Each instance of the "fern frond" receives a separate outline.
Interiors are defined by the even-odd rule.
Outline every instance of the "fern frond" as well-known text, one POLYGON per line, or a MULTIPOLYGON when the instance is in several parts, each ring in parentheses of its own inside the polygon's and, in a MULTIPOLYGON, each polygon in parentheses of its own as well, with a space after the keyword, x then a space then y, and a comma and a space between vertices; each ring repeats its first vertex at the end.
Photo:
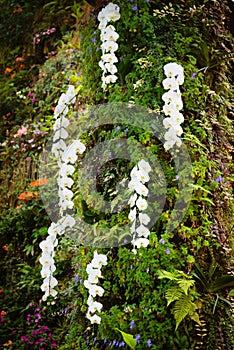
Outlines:
POLYGON ((188 295, 184 295, 184 297, 176 301, 174 307, 174 315, 176 322, 176 330, 183 319, 188 315, 193 315, 196 309, 197 309, 197 305, 196 304, 192 302, 192 296, 188 295))
POLYGON ((166 278, 170 280, 177 280, 177 276, 176 278, 175 274, 172 273, 165 270, 158 270, 158 278, 161 279, 166 278))
POLYGON ((177 300, 181 300, 179 299, 183 298, 184 294, 179 287, 175 286, 170 288, 166 291, 165 295, 167 302, 167 306, 168 306, 173 302, 177 300))
POLYGON ((193 286, 195 282, 194 280, 178 279, 178 281, 177 282, 179 286, 186 295, 188 295, 188 289, 193 286))

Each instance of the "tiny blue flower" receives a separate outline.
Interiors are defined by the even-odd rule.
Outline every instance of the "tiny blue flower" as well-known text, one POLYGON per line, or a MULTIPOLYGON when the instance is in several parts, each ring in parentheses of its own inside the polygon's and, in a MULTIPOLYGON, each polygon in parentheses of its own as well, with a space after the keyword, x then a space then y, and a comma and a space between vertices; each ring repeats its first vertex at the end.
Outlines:
POLYGON ((150 271, 149 267, 147 267, 146 272, 147 273, 149 273, 149 269, 150 271))
POLYGON ((135 338, 135 339, 138 345, 140 342, 140 334, 137 334, 135 338))
POLYGON ((218 177, 214 180, 217 182, 222 182, 223 181, 223 177, 219 176, 221 177, 218 177))
POLYGON ((170 254, 170 249, 168 248, 166 248, 166 254, 170 254))
POLYGON ((104 344, 108 341, 107 340, 106 338, 103 340, 104 344))
POLYGON ((149 340, 148 338, 147 343, 148 347, 151 347, 152 345, 150 338, 149 340))
POLYGON ((135 324, 134 320, 132 320, 130 325, 130 329, 132 329, 135 325, 135 324))
POLYGON ((78 275, 75 275, 73 278, 76 283, 78 282, 78 275))
POLYGON ((96 342, 97 338, 96 337, 92 340, 95 342, 96 342))
POLYGON ((137 5, 136 5, 132 7, 132 10, 135 11, 138 9, 137 5))
POLYGON ((165 241, 162 237, 159 241, 160 242, 158 243, 165 244, 165 241))
POLYGON ((133 265, 130 265, 130 269, 134 268, 133 267, 133 265))
POLYGON ((191 76, 192 79, 194 79, 196 75, 196 73, 193 73, 191 76))
POLYGON ((91 38, 91 40, 94 44, 96 42, 96 38, 91 38))
POLYGON ((116 131, 118 131, 122 128, 119 126, 118 126, 116 127, 116 131))
POLYGON ((124 132, 125 136, 128 132, 128 128, 126 128, 124 132))

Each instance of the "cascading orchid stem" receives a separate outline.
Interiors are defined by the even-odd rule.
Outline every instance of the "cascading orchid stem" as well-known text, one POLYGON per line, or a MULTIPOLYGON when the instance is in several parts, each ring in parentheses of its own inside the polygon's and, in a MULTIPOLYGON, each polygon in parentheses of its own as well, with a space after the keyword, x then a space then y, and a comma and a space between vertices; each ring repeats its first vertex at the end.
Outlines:
POLYGON ((116 4, 110 3, 106 7, 101 10, 98 15, 99 24, 99 28, 101 32, 100 39, 101 37, 102 45, 101 44, 102 54, 101 59, 99 62, 99 67, 103 70, 102 79, 102 87, 104 91, 109 83, 115 83, 118 78, 116 74, 117 72, 117 68, 115 64, 118 60, 115 54, 118 48, 118 44, 116 42, 119 36, 117 32, 116 34, 115 27, 112 25, 108 25, 108 22, 113 21, 113 22, 117 21, 120 17, 119 8, 116 4))
POLYGON ((134 192, 131 196, 128 203, 131 209, 128 216, 129 220, 133 223, 131 228, 131 232, 133 236, 132 242, 133 246, 139 248, 142 246, 147 247, 149 243, 149 238, 150 232, 147 226, 150 221, 150 217, 145 213, 142 212, 147 209, 148 205, 146 199, 149 193, 146 183, 150 181, 149 172, 152 170, 148 162, 142 159, 137 164, 131 171, 131 179, 127 187, 134 192), (137 227, 136 227, 138 223, 140 225, 137 227))
POLYGON ((169 91, 163 94, 162 98, 165 103, 163 107, 164 112, 167 117, 163 120, 163 124, 166 129, 168 129, 164 136, 165 140, 164 146, 165 150, 171 149, 176 144, 179 148, 182 143, 180 137, 184 131, 180 125, 184 120, 183 114, 179 112, 183 108, 183 104, 179 87, 179 85, 182 85, 184 81, 184 72, 183 67, 175 63, 169 63, 164 66, 164 70, 166 77, 162 82, 164 89, 169 91))
POLYGON ((68 175, 72 175, 75 170, 73 165, 76 161, 77 157, 76 153, 79 152, 81 154, 85 151, 85 147, 80 140, 75 140, 71 145, 67 146, 64 140, 68 137, 68 134, 66 128, 70 123, 66 116, 69 111, 68 105, 75 103, 76 98, 75 95, 75 89, 73 85, 70 85, 66 93, 63 93, 60 98, 54 112, 55 123, 53 129, 54 129, 53 144, 51 152, 55 155, 59 169, 59 176, 57 181, 59 188, 58 192, 59 198, 60 215, 61 217, 56 223, 52 222, 48 230, 48 237, 40 243, 40 247, 42 250, 42 255, 39 260, 42 265, 41 275, 44 279, 41 289, 44 293, 42 300, 46 301, 48 296, 57 296, 57 291, 53 288, 59 283, 52 275, 56 268, 54 262, 54 249, 58 243, 57 235, 62 235, 67 228, 72 228, 75 224, 75 219, 69 215, 64 215, 64 211, 68 208, 72 208, 74 204, 73 204, 72 200, 73 193, 70 189, 74 181, 68 175))
POLYGON ((86 268, 86 272, 88 273, 88 279, 84 281, 84 285, 89 291, 89 296, 87 302, 88 306, 88 310, 86 314, 86 317, 90 320, 91 324, 95 324, 93 323, 100 324, 101 322, 101 317, 95 314, 95 311, 100 312, 103 306, 101 303, 94 300, 94 297, 98 296, 102 297, 104 293, 104 289, 101 287, 97 285, 99 278, 102 278, 101 269, 103 265, 107 265, 107 256, 103 254, 99 254, 95 250, 94 255, 92 261, 88 264, 86 268))

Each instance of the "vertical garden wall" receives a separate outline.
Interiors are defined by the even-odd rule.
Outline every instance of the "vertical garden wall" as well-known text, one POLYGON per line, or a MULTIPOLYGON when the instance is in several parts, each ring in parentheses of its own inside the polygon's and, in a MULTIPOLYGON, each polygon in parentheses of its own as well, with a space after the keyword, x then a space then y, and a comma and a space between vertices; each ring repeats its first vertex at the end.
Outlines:
POLYGON ((232 1, 161 1, 151 0, 115 1, 113 5, 106 1, 1 1, 0 106, 0 188, 1 192, 0 247, 0 349, 149 349, 161 350, 220 349, 233 349, 233 300, 234 295, 233 244, 233 52, 232 1))

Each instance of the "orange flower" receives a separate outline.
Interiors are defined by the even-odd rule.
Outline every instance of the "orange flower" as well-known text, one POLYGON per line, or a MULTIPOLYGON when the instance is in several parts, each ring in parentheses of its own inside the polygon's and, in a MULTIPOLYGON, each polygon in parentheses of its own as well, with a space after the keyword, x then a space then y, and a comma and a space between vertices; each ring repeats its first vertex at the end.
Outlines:
POLYGON ((39 196, 39 194, 31 191, 26 191, 28 192, 22 192, 18 197, 18 199, 29 201, 30 200, 33 198, 38 198, 39 196))
POLYGON ((47 180, 49 179, 38 179, 34 181, 29 184, 33 187, 36 187, 44 185, 47 185, 49 181, 47 180))
POLYGON ((9 246, 5 245, 3 245, 2 248, 3 249, 6 251, 10 250, 9 249, 9 246))
POLYGON ((22 204, 15 207, 17 208, 14 209, 19 210, 23 205, 22 204))
POLYGON ((7 67, 4 72, 4 74, 8 74, 8 73, 12 72, 12 68, 7 67))
POLYGON ((12 73, 10 76, 11 80, 13 77, 14 79, 15 73, 12 73))

